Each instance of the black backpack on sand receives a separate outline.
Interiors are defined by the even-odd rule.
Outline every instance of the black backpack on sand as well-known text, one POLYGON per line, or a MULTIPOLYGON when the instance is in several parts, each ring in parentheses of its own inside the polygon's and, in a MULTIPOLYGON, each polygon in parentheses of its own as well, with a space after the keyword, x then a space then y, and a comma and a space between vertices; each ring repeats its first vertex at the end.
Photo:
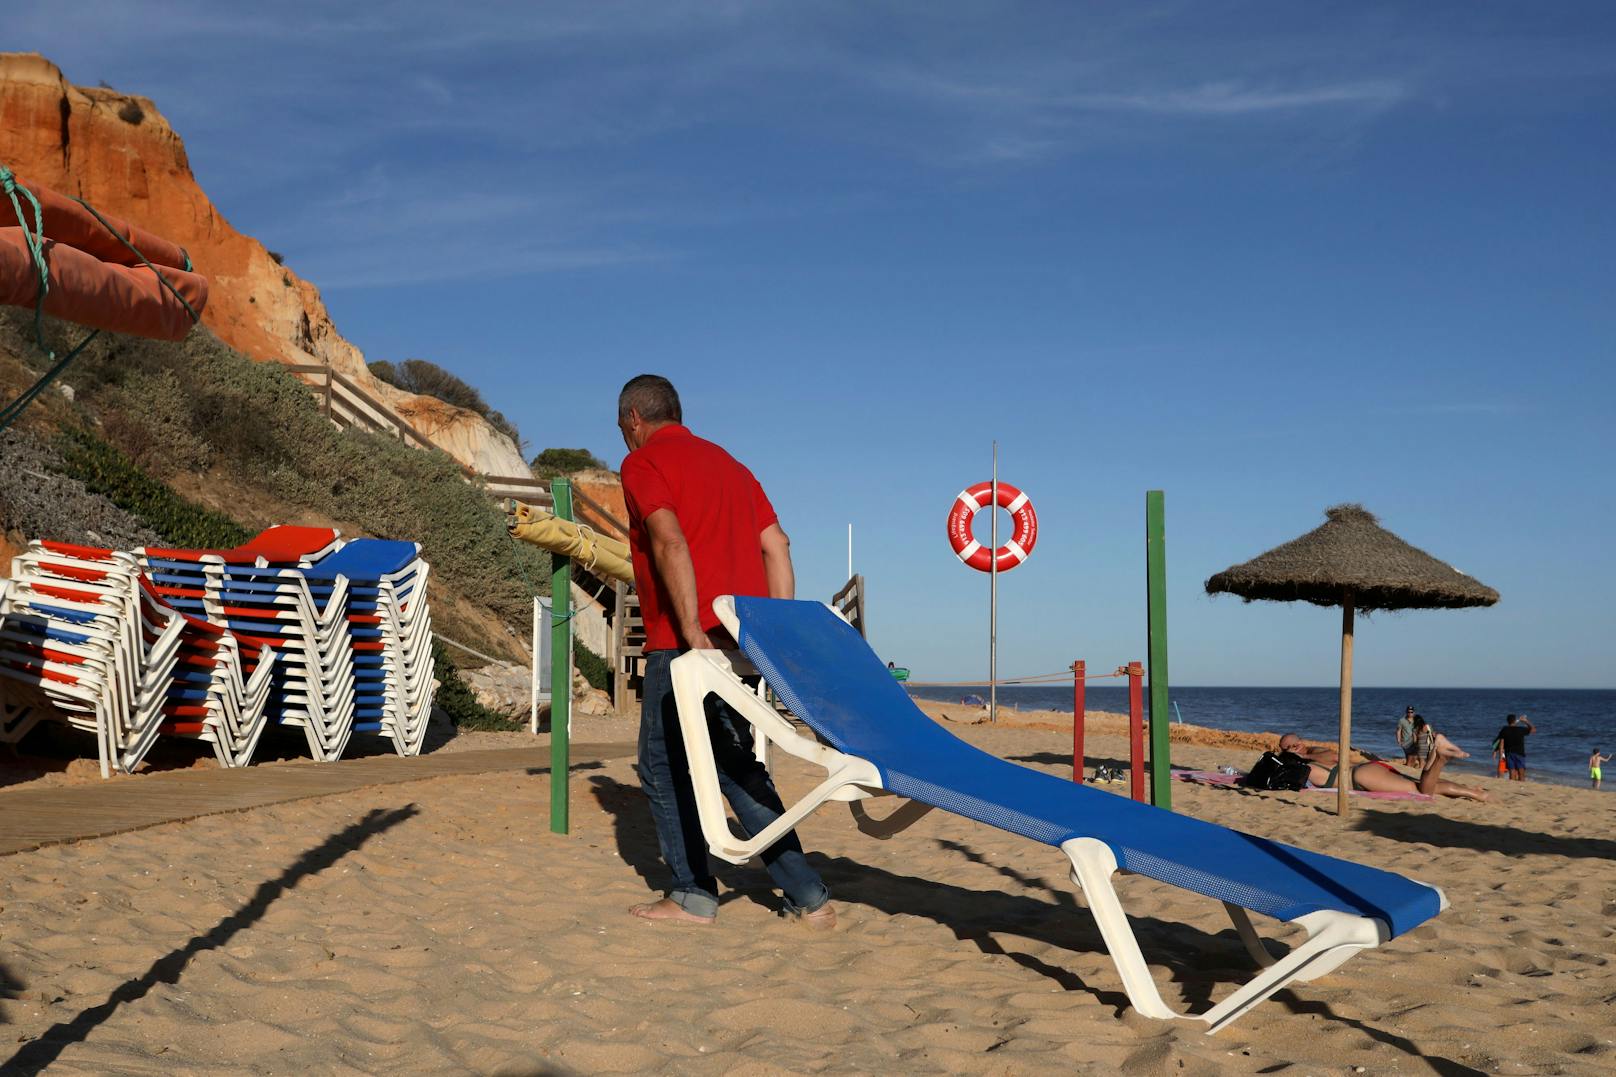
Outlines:
POLYGON ((1256 789, 1297 791, 1307 787, 1312 767, 1307 760, 1291 752, 1270 752, 1263 754, 1239 784, 1256 789))

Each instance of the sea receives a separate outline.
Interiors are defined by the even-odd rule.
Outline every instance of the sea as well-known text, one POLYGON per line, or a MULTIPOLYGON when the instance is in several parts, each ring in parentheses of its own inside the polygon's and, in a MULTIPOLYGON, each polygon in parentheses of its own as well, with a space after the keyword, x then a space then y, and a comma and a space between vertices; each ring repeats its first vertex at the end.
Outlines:
MULTIPOLYGON (((1616 690, 1416 688, 1355 688, 1353 695, 1353 746, 1392 758, 1402 758, 1395 739, 1395 726, 1409 704, 1439 731, 1475 758, 1450 763, 1449 770, 1476 777, 1493 772, 1492 743, 1508 712, 1527 715, 1537 730, 1527 739, 1527 779, 1577 785, 1588 785, 1587 760, 1594 749, 1616 756, 1616 690)), ((1308 740, 1335 741, 1338 728, 1339 691, 1337 687, 1172 687, 1170 716, 1174 721, 1227 730, 1281 733, 1295 731, 1308 740)), ((1025 710, 1072 711, 1073 695, 1070 686, 1001 686, 998 691, 999 706, 1025 710)), ((1089 685, 1084 706, 1087 710, 1128 713, 1126 685, 1089 685)), ((908 689, 914 697, 952 703, 972 694, 986 698, 986 687, 917 686, 908 689)), ((1605 790, 1616 790, 1616 763, 1605 763, 1605 790)))

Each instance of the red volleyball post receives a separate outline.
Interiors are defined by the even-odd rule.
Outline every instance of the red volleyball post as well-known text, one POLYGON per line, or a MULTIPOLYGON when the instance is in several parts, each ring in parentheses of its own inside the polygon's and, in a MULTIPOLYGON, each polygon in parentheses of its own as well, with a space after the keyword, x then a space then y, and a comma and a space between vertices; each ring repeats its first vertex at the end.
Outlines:
POLYGON ((1126 668, 1129 692, 1130 760, 1130 793, 1134 800, 1144 802, 1147 798, 1144 763, 1143 716, 1142 685, 1143 667, 1139 661, 1129 662, 1126 668))
POLYGON ((1086 666, 1084 660, 1076 660, 1072 665, 1074 680, 1073 766, 1072 781, 1082 785, 1085 762, 1084 742, 1085 725, 1086 666))

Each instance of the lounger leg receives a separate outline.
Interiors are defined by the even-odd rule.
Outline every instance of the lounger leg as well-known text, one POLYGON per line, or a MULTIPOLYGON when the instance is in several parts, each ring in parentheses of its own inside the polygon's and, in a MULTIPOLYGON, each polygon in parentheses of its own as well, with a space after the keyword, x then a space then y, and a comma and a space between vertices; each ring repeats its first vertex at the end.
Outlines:
POLYGON ((1278 960, 1264 949, 1244 909, 1227 905, 1237 930, 1254 958, 1267 968, 1203 1015, 1180 1014, 1166 1005, 1156 987, 1110 880, 1118 865, 1109 847, 1095 838, 1077 838, 1061 845, 1073 863, 1074 877, 1083 890, 1133 1006, 1142 1014, 1156 1018, 1192 1017, 1207 1022, 1209 1035, 1216 1032, 1294 980, 1310 980, 1333 970, 1358 950, 1374 947, 1389 938, 1389 933, 1378 920, 1330 911, 1312 913, 1293 921, 1307 930, 1309 938, 1278 960))
POLYGON ((821 805, 858 787, 879 786, 881 776, 871 763, 805 741, 794 733, 775 712, 737 678, 717 651, 691 651, 670 663, 670 673, 699 821, 711 855, 739 865, 762 853, 821 805), (826 779, 789 808, 771 824, 745 840, 731 833, 719 783, 704 701, 708 693, 720 695, 752 728, 755 739, 786 736, 785 750, 826 768, 826 779), (803 741, 802 747, 793 748, 790 741, 803 741))
POLYGON ((1060 846, 1072 861, 1074 878, 1083 891, 1132 1005, 1146 1017, 1169 1019, 1187 1016, 1174 1010, 1161 998, 1110 879, 1118 868, 1114 855, 1107 845, 1094 838, 1074 838, 1060 846))
POLYGON ((1265 947, 1246 910, 1239 906, 1224 902, 1224 906, 1243 944, 1258 966, 1265 968, 1273 965, 1278 959, 1265 947))
POLYGON ((933 805, 911 799, 880 820, 869 815, 862 800, 856 800, 849 803, 849 808, 860 831, 866 835, 881 840, 885 840, 906 829, 933 810, 933 805))
POLYGON ((1334 912, 1318 912, 1294 921, 1308 929, 1310 937, 1223 1001, 1199 1017, 1209 1023, 1209 1034, 1218 1032, 1232 1021, 1294 980, 1311 980, 1334 969, 1359 950, 1376 946, 1390 936, 1376 920, 1334 912))

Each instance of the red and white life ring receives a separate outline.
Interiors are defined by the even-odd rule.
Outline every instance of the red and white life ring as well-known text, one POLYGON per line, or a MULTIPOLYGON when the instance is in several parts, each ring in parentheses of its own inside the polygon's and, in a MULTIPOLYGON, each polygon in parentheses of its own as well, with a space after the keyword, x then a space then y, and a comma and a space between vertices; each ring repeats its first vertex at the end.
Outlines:
POLYGON ((998 571, 1007 571, 1024 562, 1035 546, 1038 532, 1037 515, 1027 495, 1012 485, 1002 481, 998 483, 997 504, 1009 512, 1013 519, 1013 533, 1007 542, 995 551, 990 551, 973 537, 972 524, 976 513, 993 502, 993 483, 985 482, 969 487, 958 495, 949 512, 947 523, 949 542, 957 557, 968 566, 984 572, 991 572, 996 558, 998 571))

